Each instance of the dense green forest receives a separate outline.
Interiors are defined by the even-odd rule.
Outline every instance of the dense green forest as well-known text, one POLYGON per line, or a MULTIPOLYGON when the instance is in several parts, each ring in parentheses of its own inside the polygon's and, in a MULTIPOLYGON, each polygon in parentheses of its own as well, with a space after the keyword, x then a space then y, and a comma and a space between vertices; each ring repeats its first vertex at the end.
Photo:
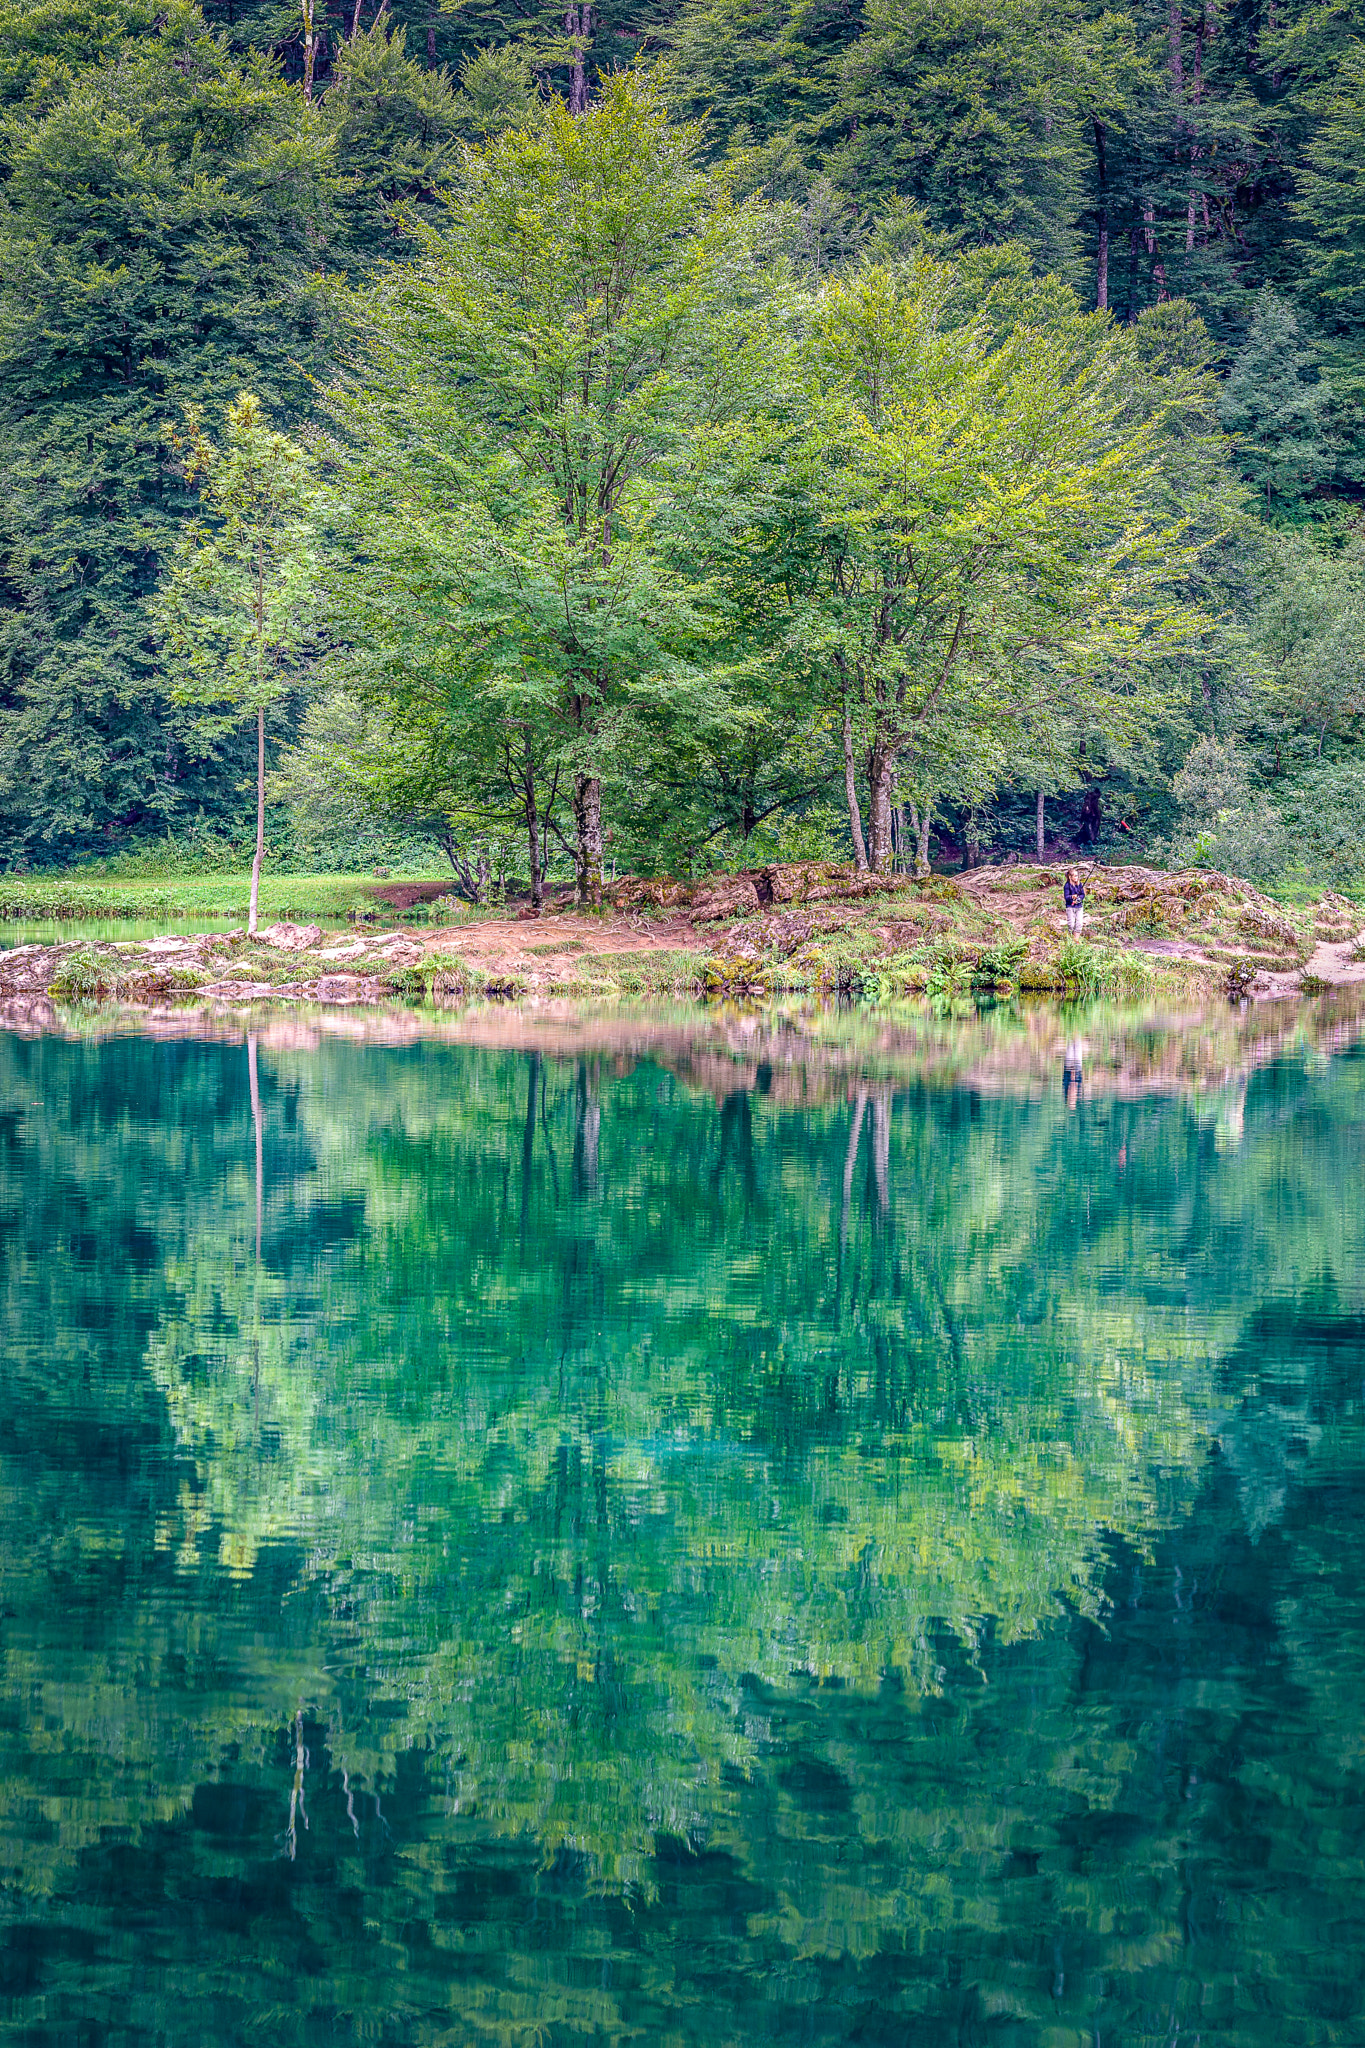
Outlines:
POLYGON ((0 30, 0 856, 11 869, 98 858, 224 863, 252 844, 257 766, 269 801, 259 826, 275 857, 335 865, 404 854, 449 859, 463 892, 572 878, 591 901, 607 868, 687 871, 822 854, 882 869, 1054 843, 1209 861, 1275 886, 1365 884, 1365 532, 1365 18, 1319 0, 1108 8, 1002 0, 970 10, 912 0, 666 0, 657 6, 314 5, 4 0, 0 30))

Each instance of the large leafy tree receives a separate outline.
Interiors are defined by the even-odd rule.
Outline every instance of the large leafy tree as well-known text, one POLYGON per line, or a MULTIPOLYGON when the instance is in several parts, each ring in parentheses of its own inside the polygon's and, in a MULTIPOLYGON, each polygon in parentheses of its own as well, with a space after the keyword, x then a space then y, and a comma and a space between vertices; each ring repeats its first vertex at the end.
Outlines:
POLYGON ((1130 659, 1174 609, 1153 593, 1153 568, 1175 545, 1175 531, 1151 516, 1154 444, 1150 424, 1125 417, 1125 348, 1096 315, 993 333, 988 320, 953 317, 960 284, 951 267, 923 258, 907 268, 872 267, 829 286, 813 300, 802 355, 805 409, 791 454, 789 648, 842 725, 846 784, 856 861, 879 871, 890 864, 897 778, 922 813, 941 794, 984 795, 1006 761, 1012 724, 1046 717, 1058 686, 1070 698, 1076 678, 1130 659), (865 759, 871 826, 864 836, 854 769, 858 751, 865 759))
POLYGON ((573 845, 579 900, 597 902, 602 884, 602 776, 644 711, 703 699, 713 686, 698 664, 706 595, 689 556, 743 353, 732 324, 722 342, 729 259, 740 234, 723 198, 698 166, 696 132, 671 124, 652 84, 636 71, 604 80, 601 96, 577 116, 554 98, 527 124, 466 155, 442 225, 412 224, 420 249, 413 265, 390 271, 356 312, 360 331, 353 376, 339 403, 340 425, 353 446, 349 492, 372 630, 392 640, 436 634, 453 687, 495 719, 549 738, 573 811, 573 845))

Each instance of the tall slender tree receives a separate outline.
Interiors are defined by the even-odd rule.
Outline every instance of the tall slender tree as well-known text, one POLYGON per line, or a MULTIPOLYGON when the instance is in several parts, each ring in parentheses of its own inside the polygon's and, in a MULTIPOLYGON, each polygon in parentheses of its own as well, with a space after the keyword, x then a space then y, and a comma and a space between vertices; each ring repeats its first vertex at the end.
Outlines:
POLYGON ((190 414, 185 443, 185 478, 198 489, 200 510, 179 538, 159 600, 159 614, 169 651, 179 670, 181 692, 204 705, 212 717, 232 723, 247 712, 254 722, 256 746, 256 838, 251 880, 248 932, 257 930, 260 873, 264 854, 267 710, 300 686, 303 657, 318 638, 316 594, 319 582, 318 498, 312 462, 303 448, 269 426, 258 398, 243 391, 229 407, 222 446, 210 441, 197 414, 190 414))

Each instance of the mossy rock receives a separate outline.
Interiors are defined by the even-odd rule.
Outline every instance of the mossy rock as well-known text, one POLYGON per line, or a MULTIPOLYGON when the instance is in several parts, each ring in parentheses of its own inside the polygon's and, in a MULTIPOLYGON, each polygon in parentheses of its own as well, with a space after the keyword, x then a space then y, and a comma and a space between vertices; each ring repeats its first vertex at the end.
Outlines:
POLYGON ((740 957, 717 957, 707 962, 703 971, 704 984, 708 994, 719 995, 740 994, 749 995, 767 995, 767 979, 760 965, 751 958, 740 957))
POLYGON ((1021 992, 1044 993, 1064 992, 1066 985, 1065 979, 1054 962, 1028 960, 1021 963, 1015 977, 1017 986, 1021 992))

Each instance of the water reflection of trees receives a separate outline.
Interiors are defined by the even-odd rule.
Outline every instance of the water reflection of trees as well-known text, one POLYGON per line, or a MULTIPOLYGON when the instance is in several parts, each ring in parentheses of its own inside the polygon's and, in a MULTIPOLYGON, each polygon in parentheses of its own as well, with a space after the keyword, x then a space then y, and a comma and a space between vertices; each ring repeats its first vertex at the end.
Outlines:
MULTIPOLYGON (((1235 1152, 1195 1110, 936 1095, 872 1085, 812 1110, 740 1091, 718 1106, 660 1070, 472 1054, 261 1056, 262 1265, 245 1057, 131 1046, 94 1063, 69 1047, 16 1050, 6 1085, 4 1312, 13 1361, 2 1437, 6 1685, 33 1706, 0 1734, 0 1774, 62 1814, 45 1848, 11 1802, 5 1825, 34 1888, 101 1832, 183 1812, 234 1742, 263 1757, 283 1729, 280 1837, 291 1785, 322 1826, 331 1769, 357 1846, 405 1758, 421 1754, 456 1841, 524 1835, 541 1858, 576 1857, 608 1883, 657 1898, 661 1841, 746 1858, 761 1808, 766 1910, 788 1956, 869 1958, 912 1926, 924 1940, 997 1910, 970 1873, 1044 1855, 1068 1814, 1124 1807, 1147 1752, 1105 1703, 1077 1719, 1074 1659, 1051 1624, 1071 1610, 1100 1618, 1116 1541, 1137 1570, 1178 1537, 1217 1438, 1229 1497, 1259 1540, 1283 1526, 1303 1445, 1345 1474, 1357 1453, 1310 1387, 1265 1397, 1255 1316, 1331 1276, 1338 1317, 1362 1285, 1358 1233, 1338 1166, 1360 1086, 1354 1063, 1281 1065, 1252 1080, 1235 1152), (936 1720, 974 1667, 1008 1698, 936 1720), (36 1121, 16 1109, 29 1088, 51 1113, 36 1121)), ((1341 1768, 1355 1766, 1358 1719, 1300 1591, 1281 1619, 1300 1681, 1328 1701, 1341 1768)), ((1151 1964, 1175 1971, 1181 1885, 1147 1843, 1151 1964)), ((512 2040, 537 2006, 534 1985, 503 1983, 486 2016, 512 2040)), ((1078 1874, 1061 1916, 1089 1928, 1105 1886, 1078 1874)))

